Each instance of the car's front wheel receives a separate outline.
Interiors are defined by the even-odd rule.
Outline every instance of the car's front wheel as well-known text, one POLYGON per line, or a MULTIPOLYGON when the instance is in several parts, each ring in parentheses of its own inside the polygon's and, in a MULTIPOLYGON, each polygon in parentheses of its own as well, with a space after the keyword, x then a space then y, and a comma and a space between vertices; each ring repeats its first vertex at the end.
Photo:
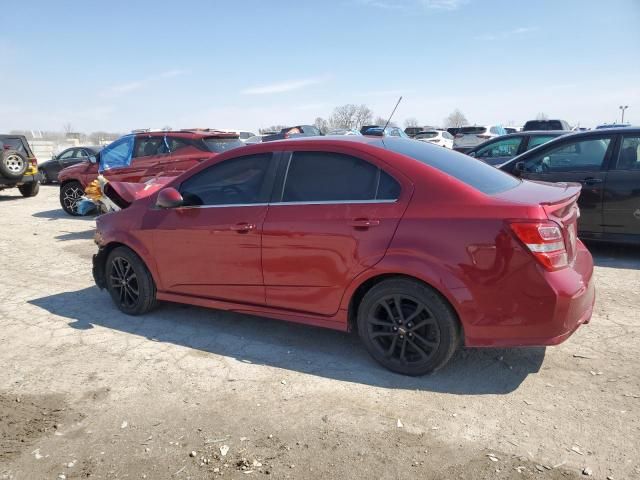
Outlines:
POLYGON ((39 191, 39 183, 36 181, 29 183, 19 186, 18 188, 23 197, 33 197, 37 195, 39 191))
POLYGON ((113 301, 121 311, 129 315, 141 315, 153 309, 156 303, 156 289, 154 281, 147 267, 137 254, 127 247, 117 247, 108 255, 104 270, 107 289, 113 301))
POLYGON ((445 365, 455 353, 460 341, 460 326, 455 312, 442 296, 432 288, 415 280, 399 277, 382 281, 369 290, 364 297, 358 309, 358 328, 359 334, 366 348, 376 361, 392 371, 407 375, 421 375, 433 372, 445 365))
POLYGON ((70 215, 75 216, 80 215, 77 209, 77 204, 84 194, 82 186, 79 181, 72 181, 62 185, 60 188, 60 203, 64 211, 70 215))

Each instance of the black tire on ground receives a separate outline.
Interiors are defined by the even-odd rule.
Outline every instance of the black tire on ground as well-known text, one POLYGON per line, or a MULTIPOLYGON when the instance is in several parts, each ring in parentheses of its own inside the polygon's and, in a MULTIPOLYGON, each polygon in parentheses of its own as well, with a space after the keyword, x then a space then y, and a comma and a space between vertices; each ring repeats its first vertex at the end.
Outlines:
POLYGON ((41 178, 40 183, 44 185, 51 183, 52 183, 46 170, 44 169, 40 169, 41 178))
POLYGON ((71 181, 60 186, 60 195, 59 197, 60 203, 64 211, 70 215, 75 216, 79 216, 76 203, 85 194, 81 184, 77 181, 71 181))
POLYGON ((141 315, 153 309, 156 304, 156 288, 152 276, 144 263, 135 252, 126 247, 117 247, 108 255, 104 270, 107 289, 113 301, 122 312, 129 315, 141 315))
POLYGON ((24 154, 15 150, 5 150, 0 152, 0 174, 6 178, 11 179, 20 179, 26 171, 29 165, 28 161, 24 154))
POLYGON ((425 284, 411 279, 398 277, 382 281, 368 291, 359 306, 357 320, 359 334, 367 350, 375 360, 388 369, 401 374, 415 376, 434 372, 445 365, 452 357, 460 342, 460 324, 455 312, 449 304, 437 291, 425 284))
POLYGON ((33 197, 37 195, 39 191, 39 183, 37 182, 32 182, 19 186, 18 188, 23 197, 33 197))

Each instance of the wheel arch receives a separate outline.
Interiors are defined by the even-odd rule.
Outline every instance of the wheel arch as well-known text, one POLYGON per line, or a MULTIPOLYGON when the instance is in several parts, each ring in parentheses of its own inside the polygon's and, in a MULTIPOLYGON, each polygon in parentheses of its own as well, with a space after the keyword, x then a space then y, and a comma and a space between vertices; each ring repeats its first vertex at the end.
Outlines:
POLYGON ((445 291, 442 284, 434 281, 427 277, 398 270, 396 271, 383 271, 374 273, 362 278, 354 285, 350 286, 347 307, 347 322, 349 331, 357 331, 357 314, 359 306, 367 292, 376 285, 387 279, 395 279, 399 278, 414 281, 423 284, 430 288, 440 296, 449 306, 457 318, 459 325, 462 338, 464 338, 464 324, 460 309, 454 296, 445 291))
POLYGON ((100 288, 105 288, 106 283, 106 279, 104 278, 106 270, 106 262, 109 255, 112 251, 119 247, 123 247, 127 248, 137 255, 149 272, 156 286, 158 285, 158 279, 154 267, 148 260, 148 255, 143 254, 141 248, 137 248, 130 243, 119 240, 114 240, 100 247, 95 265, 96 270, 95 274, 96 282, 100 288), (101 283, 98 281, 101 279, 101 283))

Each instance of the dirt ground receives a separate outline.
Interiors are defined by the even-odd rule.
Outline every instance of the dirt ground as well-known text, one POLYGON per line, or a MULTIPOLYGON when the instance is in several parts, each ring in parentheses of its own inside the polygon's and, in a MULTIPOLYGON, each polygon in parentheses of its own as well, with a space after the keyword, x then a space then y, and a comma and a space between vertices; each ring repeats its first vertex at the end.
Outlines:
POLYGON ((11 190, 0 194, 0 479, 146 478, 151 479, 273 478, 280 479, 513 479, 566 479, 587 478, 640 479, 640 249, 594 246, 598 295, 594 319, 558 348, 462 350, 448 367, 432 376, 409 378, 387 372, 372 361, 354 336, 264 319, 177 305, 165 305, 145 317, 131 318, 117 312, 106 293, 93 286, 90 265, 94 219, 67 217, 58 206, 58 187, 48 186, 36 198, 24 199, 11 190))

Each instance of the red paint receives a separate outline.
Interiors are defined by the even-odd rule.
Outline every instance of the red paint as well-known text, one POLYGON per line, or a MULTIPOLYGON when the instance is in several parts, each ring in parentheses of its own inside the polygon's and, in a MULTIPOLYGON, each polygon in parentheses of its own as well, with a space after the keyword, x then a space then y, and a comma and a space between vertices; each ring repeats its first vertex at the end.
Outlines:
MULTIPOLYGON (((593 261, 585 246, 569 234, 576 222, 578 187, 525 182, 503 193, 488 196, 430 166, 382 148, 380 138, 317 138, 290 140, 255 145, 222 154, 181 175, 167 185, 174 187, 211 164, 245 154, 271 151, 320 150, 348 153, 380 166, 400 182, 403 191, 396 203, 376 204, 291 205, 277 204, 246 207, 156 209, 156 193, 137 201, 125 210, 97 218, 102 247, 116 241, 130 246, 145 261, 156 282, 159 299, 259 315, 347 331, 348 317, 354 294, 362 284, 380 275, 407 275, 428 283, 446 298, 460 317, 466 346, 497 346, 554 345, 567 339, 578 326, 589 321, 594 300, 593 261), (512 229, 513 222, 530 222, 546 225, 552 220, 563 232, 569 266, 556 270, 545 268, 512 229)), ((433 146, 434 154, 443 149, 433 146)))

